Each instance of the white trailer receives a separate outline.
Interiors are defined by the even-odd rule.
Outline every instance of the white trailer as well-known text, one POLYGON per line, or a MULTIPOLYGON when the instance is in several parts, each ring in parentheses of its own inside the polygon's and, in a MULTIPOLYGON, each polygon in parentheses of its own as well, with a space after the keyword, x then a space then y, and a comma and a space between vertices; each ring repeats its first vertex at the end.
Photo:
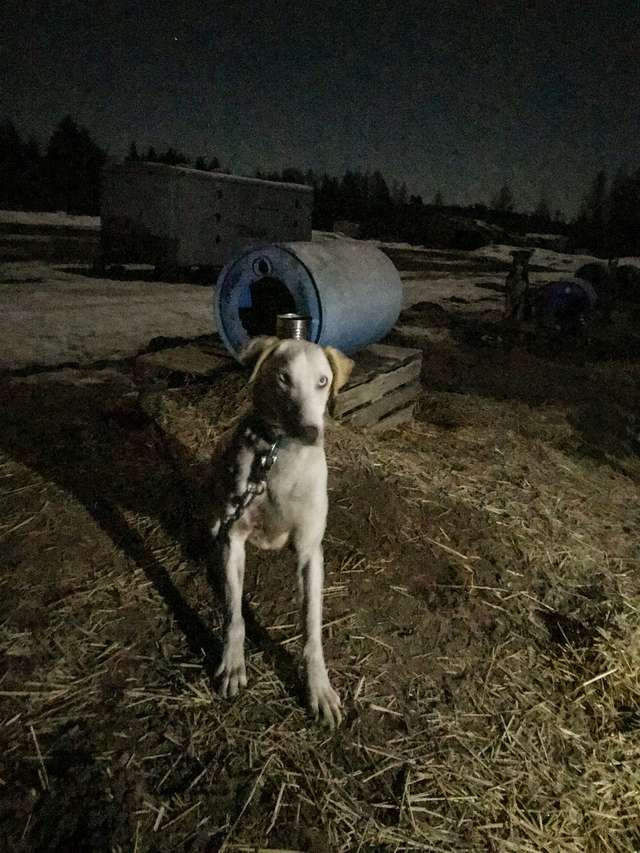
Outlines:
POLYGON ((124 263, 152 263, 158 271, 169 272, 192 267, 221 267, 240 249, 257 242, 307 241, 311 239, 313 192, 311 187, 145 162, 127 162, 108 165, 103 169, 101 203, 101 260, 103 264, 124 263))

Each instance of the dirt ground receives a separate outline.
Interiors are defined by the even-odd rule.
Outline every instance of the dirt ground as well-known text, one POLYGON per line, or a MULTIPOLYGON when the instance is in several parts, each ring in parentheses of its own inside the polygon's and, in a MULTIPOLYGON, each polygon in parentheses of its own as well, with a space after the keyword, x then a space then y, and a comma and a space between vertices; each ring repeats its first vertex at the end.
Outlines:
POLYGON ((413 424, 375 436, 331 424, 328 430, 331 508, 326 541, 325 639, 328 664, 346 711, 343 726, 333 734, 316 727, 305 712, 299 661, 300 644, 291 554, 251 554, 247 581, 248 689, 238 700, 221 700, 213 676, 220 656, 221 610, 218 579, 196 534, 202 472, 212 444, 246 402, 245 376, 223 361, 205 378, 157 370, 140 358, 19 375, 7 373, 0 379, 0 584, 0 850, 57 853, 76 851, 406 851, 625 851, 640 849, 640 550, 637 533, 640 525, 640 352, 630 308, 589 350, 507 345, 498 339, 496 290, 478 289, 495 300, 465 312, 465 302, 421 299, 404 313, 401 325, 448 334, 416 341, 424 348, 423 390, 413 424))

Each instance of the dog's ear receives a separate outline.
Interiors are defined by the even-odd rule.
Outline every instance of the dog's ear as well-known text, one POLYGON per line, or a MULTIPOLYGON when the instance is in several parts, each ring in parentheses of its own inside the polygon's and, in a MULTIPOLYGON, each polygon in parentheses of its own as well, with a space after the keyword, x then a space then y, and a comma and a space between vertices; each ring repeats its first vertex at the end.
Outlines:
POLYGON ((339 391, 346 383, 350 376, 354 366, 354 362, 338 350, 330 346, 326 346, 324 351, 332 369, 333 377, 331 388, 331 396, 335 397, 339 391))
POLYGON ((253 367, 249 382, 252 383, 256 378, 264 362, 270 357, 281 342, 280 338, 269 336, 259 336, 252 339, 240 353, 240 360, 242 364, 253 367))

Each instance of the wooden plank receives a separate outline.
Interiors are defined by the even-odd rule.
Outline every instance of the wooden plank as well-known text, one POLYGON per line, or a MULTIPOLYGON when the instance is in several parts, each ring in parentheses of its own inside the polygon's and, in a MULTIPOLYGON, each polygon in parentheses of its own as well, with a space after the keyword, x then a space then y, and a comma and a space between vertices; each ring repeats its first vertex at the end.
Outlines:
POLYGON ((410 362, 395 370, 379 374, 369 382, 341 391, 338 395, 333 406, 333 416, 339 417, 364 404, 373 402, 398 387, 409 383, 419 378, 421 373, 422 365, 421 358, 410 362))
POLYGON ((368 429, 373 432, 380 432, 394 428, 404 423, 408 423, 413 419, 415 403, 412 404, 402 409, 396 411, 369 427, 368 429))
POLYGON ((394 359, 398 364, 402 364, 413 359, 422 357, 422 352, 420 349, 401 347, 385 344, 373 344, 368 347, 367 350, 382 357, 394 359))
MULTIPOLYGON (((356 364, 354 372, 358 371, 362 366, 367 368, 369 359, 377 368, 385 367, 388 369, 392 369, 405 363, 422 357, 422 349, 385 344, 373 344, 360 351, 353 357, 356 364)), ((212 333, 210 342, 204 345, 203 349, 225 355, 229 358, 233 358, 224 345, 218 333, 212 333)))
POLYGON ((397 368, 399 365, 395 360, 388 357, 383 357, 370 352, 366 349, 354 355, 353 359, 355 363, 352 373, 343 391, 367 383, 380 374, 385 373, 397 368))
POLYGON ((404 386, 382 397, 372 404, 364 406, 341 418, 342 423, 355 426, 369 426, 378 422, 386 415, 416 400, 421 390, 420 384, 415 382, 404 386))
MULTIPOLYGON (((420 359, 422 355, 421 349, 396 346, 385 344, 374 344, 357 353, 354 357, 355 365, 352 375, 341 393, 343 393, 359 385, 365 384, 381 374, 393 371, 408 362, 420 359)), ((201 346, 204 352, 234 360, 222 342, 218 334, 214 333, 211 337, 211 341, 201 346)))
POLYGON ((359 352, 354 357, 355 366, 351 377, 342 392, 370 381, 378 375, 393 370, 409 361, 421 358, 422 354, 421 350, 381 344, 374 344, 359 352))

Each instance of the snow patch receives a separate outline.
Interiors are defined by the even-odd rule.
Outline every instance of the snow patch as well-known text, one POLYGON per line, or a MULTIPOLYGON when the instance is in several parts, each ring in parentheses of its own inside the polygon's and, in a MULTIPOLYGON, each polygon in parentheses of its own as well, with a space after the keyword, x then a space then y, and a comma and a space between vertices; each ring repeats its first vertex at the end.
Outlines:
POLYGON ((8 225, 14 225, 69 228, 95 230, 100 230, 100 217, 72 215, 62 212, 45 212, 23 211, 0 210, 0 223, 8 225))
MULTIPOLYGON (((556 252, 549 249, 535 248, 531 257, 530 265, 548 268, 553 270, 574 272, 585 263, 597 261, 595 257, 587 255, 576 255, 556 252)), ((500 244, 493 244, 476 250, 470 255, 502 261, 510 264, 512 261, 511 252, 524 247, 500 244)))

